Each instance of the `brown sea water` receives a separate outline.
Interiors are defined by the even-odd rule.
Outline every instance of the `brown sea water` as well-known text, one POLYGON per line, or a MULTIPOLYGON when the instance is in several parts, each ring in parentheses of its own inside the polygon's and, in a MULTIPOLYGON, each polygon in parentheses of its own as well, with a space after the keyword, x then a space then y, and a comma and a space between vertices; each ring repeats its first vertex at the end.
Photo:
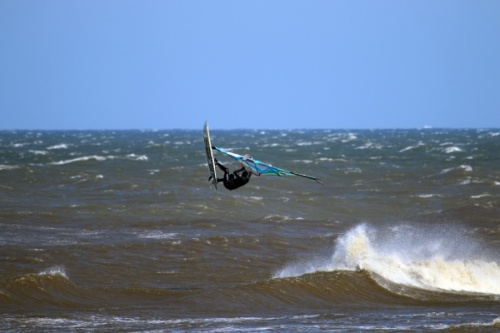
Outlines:
MULTIPOLYGON (((256 158, 287 169, 320 177, 323 185, 297 177, 253 177, 248 185, 234 191, 210 189, 201 131, 0 131, 0 331, 16 332, 91 331, 105 332, 164 331, 223 332, 246 331, 344 332, 389 331, 498 332, 500 322, 500 130, 314 130, 212 131, 212 143, 241 154, 250 153, 256 158)), ((232 169, 240 166, 220 154, 215 157, 232 169)))

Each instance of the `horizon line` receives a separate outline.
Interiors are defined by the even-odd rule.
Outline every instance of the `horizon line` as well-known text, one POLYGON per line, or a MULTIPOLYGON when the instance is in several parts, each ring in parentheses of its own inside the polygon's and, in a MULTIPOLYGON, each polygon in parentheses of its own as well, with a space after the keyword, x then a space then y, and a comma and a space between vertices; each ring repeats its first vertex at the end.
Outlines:
MULTIPOLYGON (((303 131, 326 131, 324 130, 333 131, 363 131, 368 130, 372 131, 377 130, 489 130, 500 129, 500 127, 437 127, 425 125, 427 126, 415 127, 381 127, 365 128, 361 127, 357 128, 356 127, 348 128, 350 127, 340 128, 301 128, 299 127, 289 128, 223 128, 211 127, 211 131, 290 131, 294 131, 298 130, 303 131)), ((45 129, 37 128, 20 128, 4 129, 0 128, 0 132, 27 131, 145 131, 153 132, 158 131, 192 131, 202 129, 202 125, 200 128, 183 128, 179 127, 165 128, 89 128, 85 129, 67 128, 49 128, 45 129)))

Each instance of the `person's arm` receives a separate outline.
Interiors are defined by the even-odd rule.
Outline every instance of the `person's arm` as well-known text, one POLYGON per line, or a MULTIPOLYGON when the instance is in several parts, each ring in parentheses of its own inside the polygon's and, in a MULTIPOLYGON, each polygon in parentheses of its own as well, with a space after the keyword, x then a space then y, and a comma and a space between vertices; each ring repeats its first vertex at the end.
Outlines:
POLYGON ((241 167, 243 168, 234 171, 233 174, 238 175, 236 176, 240 176, 240 173, 245 170, 245 167, 241 167))

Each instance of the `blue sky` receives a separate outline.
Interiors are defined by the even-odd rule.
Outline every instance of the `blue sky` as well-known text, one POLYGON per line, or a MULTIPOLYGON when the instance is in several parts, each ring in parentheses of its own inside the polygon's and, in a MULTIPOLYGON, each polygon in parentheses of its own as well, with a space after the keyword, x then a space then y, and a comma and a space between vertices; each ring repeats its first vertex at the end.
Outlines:
POLYGON ((0 129, 201 129, 205 120, 209 120, 212 129, 254 128, 265 129, 326 128, 333 129, 420 128, 424 126, 455 128, 500 127, 500 0, 341 1, 129 1, 125 0, 51 1, 2 0, 0 6, 0 129))

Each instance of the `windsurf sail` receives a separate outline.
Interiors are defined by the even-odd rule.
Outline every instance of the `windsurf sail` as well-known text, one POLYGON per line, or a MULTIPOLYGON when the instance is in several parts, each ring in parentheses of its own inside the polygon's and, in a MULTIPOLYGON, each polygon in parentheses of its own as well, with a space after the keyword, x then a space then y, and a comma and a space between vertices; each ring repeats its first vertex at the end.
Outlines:
POLYGON ((321 185, 320 179, 316 177, 298 173, 284 169, 279 168, 275 167, 270 164, 260 161, 254 158, 248 154, 244 155, 240 155, 229 151, 223 148, 218 147, 214 146, 212 148, 236 160, 251 169, 252 172, 257 175, 291 176, 297 176, 302 177, 314 180, 321 185))

